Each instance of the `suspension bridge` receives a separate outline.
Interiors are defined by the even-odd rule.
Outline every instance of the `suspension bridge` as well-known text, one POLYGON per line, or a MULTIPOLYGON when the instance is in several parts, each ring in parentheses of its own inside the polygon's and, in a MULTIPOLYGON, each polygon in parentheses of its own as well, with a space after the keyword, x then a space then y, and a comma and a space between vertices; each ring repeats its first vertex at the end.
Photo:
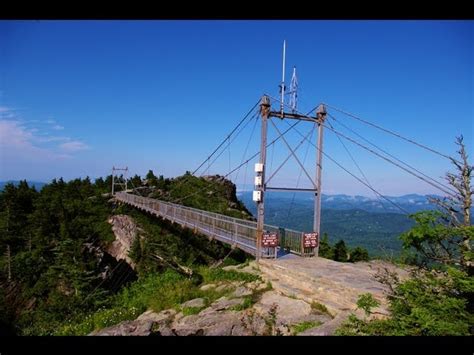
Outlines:
POLYGON ((323 156, 374 193, 380 204, 384 207, 383 201, 392 205, 406 215, 407 211, 374 188, 344 142, 348 142, 362 149, 431 186, 451 198, 455 197, 457 192, 452 188, 414 167, 367 139, 344 123, 336 114, 352 119, 453 162, 461 164, 453 158, 421 143, 332 105, 321 103, 305 114, 297 111, 297 87, 296 72, 294 68, 289 93, 290 97, 289 104, 285 103, 284 65, 280 88, 281 98, 277 99, 269 95, 263 95, 243 118, 221 142, 217 147, 191 174, 195 175, 201 169, 201 177, 219 157, 229 148, 229 172, 221 177, 227 178, 258 157, 258 161, 254 166, 254 181, 253 200, 257 205, 256 221, 235 218, 186 206, 182 203, 188 198, 203 191, 200 189, 173 201, 166 201, 140 196, 137 189, 128 190, 126 176, 122 181, 115 171, 128 172, 128 168, 112 168, 112 193, 118 201, 172 222, 251 254, 255 256, 257 260, 262 257, 277 257, 277 250, 284 250, 300 256, 318 256, 321 217, 322 166, 323 156), (272 190, 293 192, 306 191, 314 194, 314 210, 313 229, 309 231, 297 231, 265 224, 265 193, 272 190), (331 131, 337 138, 358 170, 359 174, 354 173, 323 149, 323 130, 331 131), (247 125, 254 120, 254 125, 241 162, 236 168, 230 168, 230 146, 247 125), (269 183, 292 156, 301 170, 295 186, 274 186, 269 183), (277 142, 282 142, 290 153, 278 167, 269 173, 267 165, 267 148, 274 147, 277 142), (303 160, 295 153, 304 143, 315 148, 314 176, 304 167, 308 149, 303 160), (258 118, 261 122, 260 149, 248 159, 246 155, 258 118), (286 137, 289 131, 295 132, 302 138, 297 145, 292 147, 286 137), (295 127, 303 122, 310 124, 311 130, 305 135, 295 127), (268 123, 273 126, 277 134, 276 138, 268 142, 268 123), (303 173, 308 179, 310 186, 304 188, 298 187, 303 173), (333 125, 338 125, 351 132, 352 136, 341 132, 333 125), (288 127, 283 130, 275 123, 281 121, 285 122, 288 127), (122 185, 122 191, 114 191, 115 185, 122 185), (316 131, 316 144, 310 140, 316 131), (272 103, 276 103, 279 110, 272 109, 272 103), (296 121, 290 125, 289 120, 296 121))

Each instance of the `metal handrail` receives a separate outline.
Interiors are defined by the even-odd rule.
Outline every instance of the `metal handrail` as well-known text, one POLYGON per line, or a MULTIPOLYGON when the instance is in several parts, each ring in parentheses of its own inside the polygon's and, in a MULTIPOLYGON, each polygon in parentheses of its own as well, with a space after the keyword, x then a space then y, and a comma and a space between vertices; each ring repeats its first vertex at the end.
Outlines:
MULTIPOLYGON (((216 213, 176 204, 156 199, 130 194, 126 192, 116 192, 115 197, 121 201, 133 205, 180 224, 187 227, 194 228, 207 235, 215 238, 225 243, 235 245, 255 255, 256 249, 256 237, 257 223, 253 221, 245 220, 216 213), (231 224, 230 229, 224 224, 231 224), (220 234, 216 232, 220 230, 220 234)), ((287 238, 293 240, 288 245, 290 251, 299 254, 303 251, 298 247, 300 244, 301 232, 289 229, 284 229, 287 234, 287 238)), ((265 229, 279 230, 279 227, 270 225, 264 225, 265 229)))

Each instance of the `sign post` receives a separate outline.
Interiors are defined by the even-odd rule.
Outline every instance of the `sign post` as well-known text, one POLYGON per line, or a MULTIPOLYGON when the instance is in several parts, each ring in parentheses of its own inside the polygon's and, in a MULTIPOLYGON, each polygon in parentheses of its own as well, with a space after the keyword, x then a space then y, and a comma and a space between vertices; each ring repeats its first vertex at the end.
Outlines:
POLYGON ((267 253, 264 254, 265 257, 272 257, 276 258, 278 242, 278 237, 277 233, 273 232, 264 232, 262 235, 262 247, 267 249, 267 253), (270 253, 271 248, 273 248, 273 253, 270 253))
POLYGON ((316 231, 311 233, 303 233, 302 244, 302 254, 304 257, 305 253, 306 255, 305 250, 310 249, 312 250, 307 254, 311 255, 315 255, 315 251, 316 249, 319 245, 319 235, 316 231))

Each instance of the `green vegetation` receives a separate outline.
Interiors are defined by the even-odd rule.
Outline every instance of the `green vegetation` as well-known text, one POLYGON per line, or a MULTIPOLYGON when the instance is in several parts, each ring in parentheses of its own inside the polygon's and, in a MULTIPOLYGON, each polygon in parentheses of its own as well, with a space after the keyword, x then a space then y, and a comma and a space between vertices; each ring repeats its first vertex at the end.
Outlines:
POLYGON ((258 276, 253 274, 232 270, 224 270, 221 268, 212 268, 200 267, 199 272, 203 277, 203 283, 213 283, 221 281, 238 281, 251 282, 256 281, 262 279, 258 276))
MULTIPOLYGON (((473 301, 474 297, 474 284, 472 242, 474 235, 474 228, 471 224, 470 213, 473 192, 470 185, 471 177, 474 167, 468 164, 467 157, 461 136, 458 140, 460 159, 452 161, 457 170, 456 174, 449 173, 445 176, 456 194, 448 199, 435 200, 441 210, 433 212, 420 212, 412 215, 416 226, 401 236, 404 248, 411 251, 413 257, 411 261, 414 266, 410 279, 401 282, 396 274, 387 272, 378 276, 380 281, 384 283, 391 289, 389 296, 391 317, 384 320, 360 320, 354 314, 338 331, 339 335, 472 335, 474 331, 473 301)), ((375 304, 367 296, 358 302, 359 307, 365 310, 367 315, 375 304)))
POLYGON ((318 326, 322 324, 321 322, 317 321, 305 321, 291 326, 291 331, 292 335, 296 335, 307 330, 318 326))
POLYGON ((369 259, 368 251, 361 247, 357 247, 352 250, 348 248, 343 240, 340 240, 333 246, 330 245, 329 240, 327 233, 324 233, 322 238, 320 242, 319 252, 319 256, 329 259, 342 262, 349 262, 368 261, 369 259))
POLYGON ((253 295, 249 295, 251 296, 245 296, 243 301, 242 303, 231 308, 231 309, 235 311, 239 311, 247 309, 252 307, 256 302, 257 301, 253 295))
POLYGON ((182 312, 184 316, 194 315, 197 314, 206 307, 202 306, 204 307, 186 307, 182 309, 182 312))
POLYGON ((318 313, 326 314, 332 317, 332 315, 329 311, 326 306, 318 302, 314 301, 311 304, 311 308, 313 312, 318 313))
POLYGON ((266 287, 262 289, 258 290, 254 290, 251 295, 247 296, 244 297, 244 301, 241 304, 234 307, 231 309, 238 311, 247 309, 251 307, 260 300, 262 295, 266 292, 272 290, 272 286, 270 282, 267 282, 266 287))
POLYGON ((253 218, 242 202, 237 199, 235 185, 219 175, 204 177, 195 177, 188 172, 184 175, 173 179, 165 179, 163 183, 151 196, 161 199, 204 210, 239 218, 248 219, 252 220, 253 218))
POLYGON ((372 294, 368 293, 367 293, 360 295, 356 303, 358 308, 364 310, 365 313, 367 317, 371 314, 372 307, 373 308, 379 306, 380 304, 377 300, 373 298, 372 294))
MULTIPOLYGON (((93 330, 135 317, 149 307, 155 310, 173 307, 191 298, 204 297, 210 302, 226 292, 203 292, 198 289, 203 280, 255 280, 255 275, 204 268, 224 259, 223 265, 243 263, 248 256, 237 249, 230 253, 230 248, 163 220, 154 218, 124 205, 116 205, 110 202, 111 176, 91 182, 89 178, 69 181, 53 180, 38 192, 24 181, 16 186, 8 183, 0 194, 0 328, 13 328, 15 333, 26 335, 67 334, 86 334, 93 330), (138 224, 140 237, 133 242, 129 255, 136 264, 135 272, 125 263, 118 263, 104 252, 115 238, 107 219, 114 214, 128 214, 138 224), (185 277, 184 272, 194 269, 193 278, 185 277), (8 280, 8 263, 11 267, 11 281, 8 280), (6 255, 7 246, 10 250, 10 261, 6 255)), ((246 212, 239 213, 240 204, 233 204, 235 188, 224 180, 208 180, 185 176, 184 178, 213 190, 213 199, 207 200, 208 192, 204 190, 186 202, 201 208, 207 208, 218 212, 243 216, 246 212)), ((196 186, 177 185, 182 178, 172 179, 157 178, 151 170, 144 181, 138 176, 129 179, 129 186, 140 187, 141 193, 163 194, 169 198, 182 197, 196 186)))
POLYGON ((420 274, 409 280, 402 283, 397 283, 393 294, 389 296, 391 316, 388 320, 375 320, 369 321, 361 320, 352 315, 346 324, 338 330, 337 335, 427 335, 431 336, 446 335, 472 335, 470 327, 474 324, 474 318, 468 307, 468 300, 463 296, 474 291, 474 282, 460 271, 452 269, 447 275, 432 273, 420 274))
MULTIPOLYGON (((61 335, 85 335, 95 330, 116 324, 126 320, 134 319, 149 308, 157 312, 172 308, 182 311, 184 315, 198 314, 205 307, 186 307, 181 310, 180 305, 189 300, 197 298, 204 298, 207 306, 219 298, 229 294, 230 290, 217 291, 213 288, 205 291, 200 290, 201 284, 197 284, 190 279, 172 270, 167 270, 161 273, 151 273, 128 286, 124 288, 116 296, 112 297, 108 308, 102 308, 75 322, 69 320, 56 331, 46 334, 61 335)), ((213 277, 213 281, 234 281, 235 277, 231 272, 228 276, 226 271, 221 272, 201 266, 198 271, 206 275, 219 275, 218 279, 213 277)), ((256 302, 253 297, 249 296, 249 300, 245 300, 241 309, 245 309, 256 302)))

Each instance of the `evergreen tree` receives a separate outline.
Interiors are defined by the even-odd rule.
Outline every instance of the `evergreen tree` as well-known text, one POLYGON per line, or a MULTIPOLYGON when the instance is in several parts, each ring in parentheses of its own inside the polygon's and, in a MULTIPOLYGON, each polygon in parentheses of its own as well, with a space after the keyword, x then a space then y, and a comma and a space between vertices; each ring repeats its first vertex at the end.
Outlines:
POLYGON ((350 252, 350 256, 349 261, 351 262, 364 261, 368 261, 369 259, 368 251, 364 248, 360 247, 356 247, 350 252))
POLYGON ((158 185, 158 180, 156 176, 154 174, 152 170, 149 170, 146 176, 146 181, 148 186, 153 186, 157 187, 158 185))
POLYGON ((344 241, 343 240, 339 240, 334 246, 334 260, 337 261, 346 262, 348 259, 348 255, 347 248, 344 241))
POLYGON ((334 251, 329 242, 328 234, 327 233, 323 233, 323 237, 320 241, 319 250, 319 256, 325 258, 329 259, 333 259, 334 257, 334 251))

